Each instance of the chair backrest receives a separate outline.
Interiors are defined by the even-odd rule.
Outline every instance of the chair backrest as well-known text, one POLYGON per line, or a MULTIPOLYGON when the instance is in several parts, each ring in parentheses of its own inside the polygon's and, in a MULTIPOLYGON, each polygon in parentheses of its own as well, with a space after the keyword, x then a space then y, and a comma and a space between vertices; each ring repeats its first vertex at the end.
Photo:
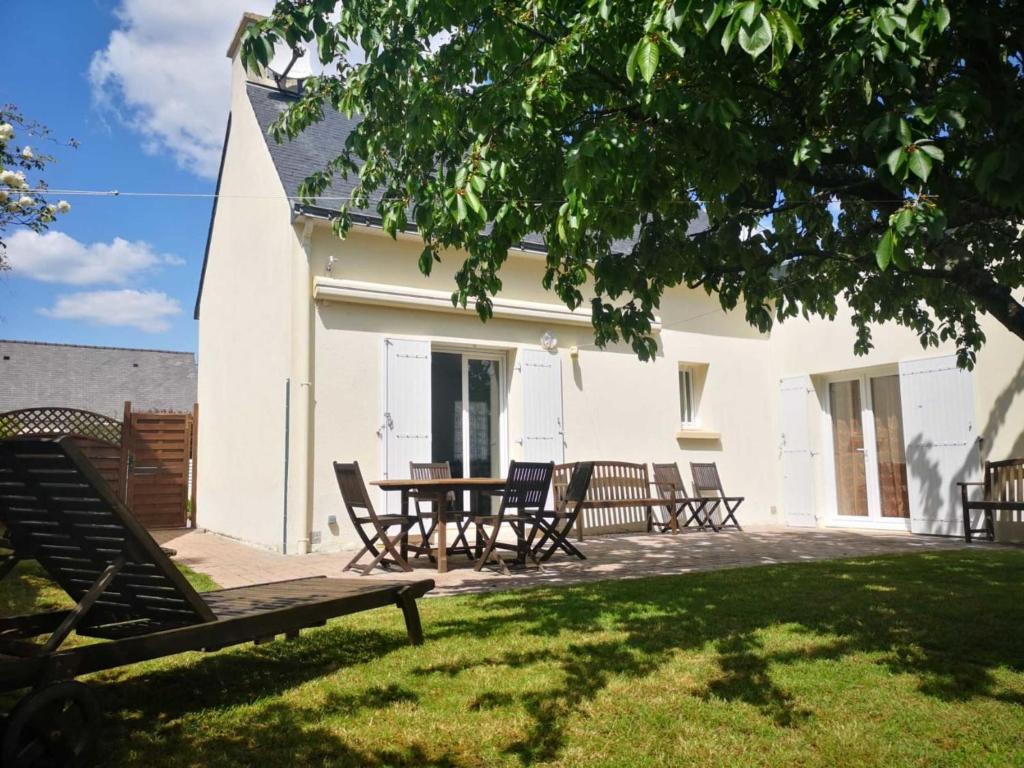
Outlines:
POLYGON ((216 620, 216 616, 76 445, 73 438, 21 438, 0 440, 0 522, 6 527, 8 539, 18 557, 34 559, 74 601, 79 602, 104 570, 120 560, 124 565, 78 625, 81 630, 133 621, 140 633, 216 620))
POLYGON ((699 496, 703 496, 709 494, 716 494, 721 497, 725 496, 720 477, 715 463, 690 463, 693 480, 694 493, 699 496))
POLYGON ((584 501, 586 497, 592 477, 594 468, 594 462, 579 462, 574 467, 567 487, 564 494, 564 498, 567 503, 576 503, 584 501))
POLYGON ((986 462, 985 467, 984 490, 986 501, 1015 501, 1024 502, 1024 459, 1016 458, 999 461, 986 462))
POLYGON ((677 464, 673 463, 652 463, 653 475, 653 480, 659 494, 663 499, 677 499, 686 498, 686 488, 677 464))
MULTIPOLYGON (((354 522, 359 522, 361 518, 357 514, 355 510, 364 509, 370 518, 376 518, 376 514, 369 496, 358 462, 345 463, 335 462, 333 464, 343 501, 350 516, 354 522)), ((365 518, 361 519, 365 523, 365 518)))
POLYGON ((411 479, 418 480, 444 479, 452 477, 451 472, 450 463, 447 461, 443 462, 423 463, 410 462, 410 475, 411 479))
POLYGON ((509 468, 505 486, 501 499, 501 512, 507 509, 526 510, 543 510, 551 484, 554 467, 554 462, 543 463, 511 461, 509 468))

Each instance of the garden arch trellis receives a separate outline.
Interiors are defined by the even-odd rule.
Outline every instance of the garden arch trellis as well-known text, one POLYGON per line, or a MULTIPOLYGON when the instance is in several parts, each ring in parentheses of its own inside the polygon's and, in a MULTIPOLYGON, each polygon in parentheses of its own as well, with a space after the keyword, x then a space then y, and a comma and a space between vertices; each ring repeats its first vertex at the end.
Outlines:
POLYGON ((0 438, 28 435, 39 436, 72 436, 87 457, 140 521, 149 527, 179 527, 194 522, 194 472, 190 472, 190 464, 195 452, 195 413, 159 412, 134 412, 126 401, 123 422, 102 414, 76 408, 56 407, 30 408, 0 413, 0 438))

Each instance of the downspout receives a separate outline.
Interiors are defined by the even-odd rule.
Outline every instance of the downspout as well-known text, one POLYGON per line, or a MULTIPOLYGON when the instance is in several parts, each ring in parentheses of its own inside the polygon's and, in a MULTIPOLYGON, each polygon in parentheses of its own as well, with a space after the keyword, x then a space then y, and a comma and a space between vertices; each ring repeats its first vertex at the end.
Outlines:
POLYGON ((290 414, 289 432, 288 521, 289 532, 286 537, 293 542, 293 553, 304 554, 310 551, 312 516, 311 502, 312 460, 312 377, 311 373, 312 295, 311 265, 313 221, 307 218, 295 221, 303 224, 300 247, 293 248, 291 284, 291 363, 289 392, 290 414))
POLYGON ((290 410, 291 404, 290 399, 291 382, 290 378, 286 379, 285 398, 284 451, 284 462, 283 471, 284 475, 283 492, 283 525, 281 553, 287 555, 288 533, 288 496, 290 448, 289 444, 290 436, 290 410))

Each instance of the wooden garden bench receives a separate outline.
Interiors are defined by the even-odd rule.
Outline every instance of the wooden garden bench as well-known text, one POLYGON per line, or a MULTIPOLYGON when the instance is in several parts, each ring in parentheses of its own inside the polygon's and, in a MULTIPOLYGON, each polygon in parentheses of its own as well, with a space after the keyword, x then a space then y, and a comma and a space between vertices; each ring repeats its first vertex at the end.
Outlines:
POLYGON ((984 482, 960 482, 965 541, 971 542, 975 534, 984 534, 990 542, 995 539, 994 513, 998 511, 1024 513, 1024 457, 1004 460, 984 463, 984 482), (968 488, 983 486, 983 497, 979 500, 968 499, 968 488), (980 529, 972 527, 971 512, 981 512, 983 525, 980 529))
MULTIPOLYGON (((576 522, 577 540, 583 541, 587 523, 587 513, 601 511, 612 512, 617 511, 642 510, 644 518, 642 522, 649 533, 653 527, 653 509, 667 506, 666 500, 653 494, 646 464, 611 461, 598 461, 593 463, 593 471, 586 497, 581 506, 576 522)), ((575 463, 556 465, 553 481, 556 503, 562 503, 572 475, 575 463)))

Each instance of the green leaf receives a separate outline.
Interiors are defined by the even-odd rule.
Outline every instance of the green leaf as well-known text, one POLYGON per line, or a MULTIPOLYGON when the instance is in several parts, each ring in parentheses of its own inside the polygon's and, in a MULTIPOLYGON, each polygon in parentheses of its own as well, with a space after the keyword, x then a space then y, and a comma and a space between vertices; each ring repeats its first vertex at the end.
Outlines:
POLYGON ((755 0, 749 0, 741 5, 738 13, 744 24, 751 25, 758 14, 760 3, 755 0))
POLYGON ((748 32, 748 28, 744 27, 740 29, 738 40, 740 45, 754 60, 771 45, 773 36, 769 21, 762 15, 754 25, 752 31, 748 32))
POLYGON ((923 151, 912 151, 908 153, 908 169, 923 181, 926 181, 931 171, 933 163, 932 159, 928 154, 923 151))
POLYGON ((896 239, 893 231, 889 228, 882 237, 876 249, 876 261, 880 269, 884 271, 887 270, 892 260, 894 250, 896 243, 896 239))
POLYGON ((896 177, 899 169, 906 161, 905 152, 904 147, 898 147, 890 152, 886 159, 886 164, 891 175, 896 177))
POLYGON ((934 160, 940 162, 944 161, 944 154, 943 150, 933 144, 922 144, 918 146, 920 151, 925 153, 930 156, 934 160))
POLYGON ((635 77, 637 64, 637 58, 642 41, 634 46, 627 59, 626 68, 626 75, 631 84, 635 81, 635 77))
POLYGON ((937 30, 940 34, 946 30, 950 24, 951 18, 948 8, 944 5, 940 5, 935 9, 933 17, 937 30))
POLYGON ((730 19, 723 32, 721 40, 721 44, 724 51, 727 55, 734 39, 741 26, 742 22, 739 15, 733 15, 730 19))
POLYGON ((908 145, 912 143, 912 136, 910 127, 906 120, 900 119, 898 127, 898 133, 900 140, 903 145, 908 145))
POLYGON ((648 84, 652 80, 656 72, 658 66, 660 54, 660 45, 649 37, 645 37, 641 44, 636 56, 637 66, 644 79, 648 84))
POLYGON ((723 12, 725 3, 720 0, 712 3, 710 7, 705 9, 703 17, 703 24, 705 31, 710 31, 720 18, 723 12))
POLYGON ((668 48, 680 58, 685 58, 685 46, 678 43, 671 38, 665 37, 664 41, 668 48))

